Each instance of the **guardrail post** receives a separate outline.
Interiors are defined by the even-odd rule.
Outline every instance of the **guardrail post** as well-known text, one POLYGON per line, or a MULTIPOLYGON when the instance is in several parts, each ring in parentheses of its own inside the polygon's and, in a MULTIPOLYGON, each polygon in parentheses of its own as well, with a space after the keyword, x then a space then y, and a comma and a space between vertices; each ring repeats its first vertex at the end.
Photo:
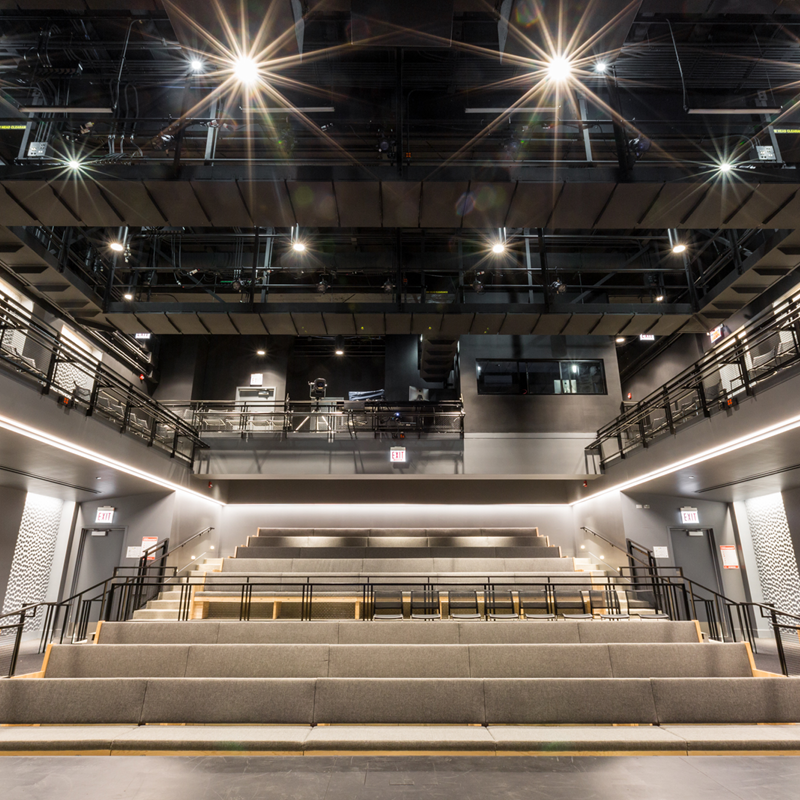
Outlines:
POLYGON ((781 636, 781 629, 777 620, 777 615, 775 609, 773 608, 770 613, 773 630, 775 636, 777 649, 782 672, 784 676, 789 676, 788 666, 787 664, 781 636))
POLYGON ((665 385, 663 392, 664 396, 664 408, 666 420, 671 434, 675 434, 676 432, 671 406, 669 394, 665 385))

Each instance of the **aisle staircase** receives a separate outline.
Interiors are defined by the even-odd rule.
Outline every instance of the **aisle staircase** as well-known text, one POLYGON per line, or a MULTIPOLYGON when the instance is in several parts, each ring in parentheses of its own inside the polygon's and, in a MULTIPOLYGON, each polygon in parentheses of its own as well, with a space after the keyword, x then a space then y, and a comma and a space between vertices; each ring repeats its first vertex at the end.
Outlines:
MULTIPOLYGON (((181 593, 180 589, 168 589, 160 593, 157 598, 148 602, 144 608, 136 610, 133 615, 133 620, 144 621, 150 621, 159 620, 166 621, 179 619, 179 612, 181 593)), ((192 583, 199 583, 203 576, 212 572, 221 572, 224 558, 206 558, 197 564, 196 568, 184 573, 190 577, 192 583)))

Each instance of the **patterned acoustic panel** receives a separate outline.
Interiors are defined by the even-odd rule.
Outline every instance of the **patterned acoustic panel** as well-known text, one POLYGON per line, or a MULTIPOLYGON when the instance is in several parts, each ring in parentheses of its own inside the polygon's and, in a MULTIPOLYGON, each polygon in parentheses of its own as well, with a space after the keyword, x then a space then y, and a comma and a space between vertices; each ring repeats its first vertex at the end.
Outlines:
MULTIPOLYGON (((43 602, 47 591, 61 518, 63 500, 28 493, 24 509, 14 554, 3 608, 4 612, 15 610, 27 605, 43 602)), ((40 621, 41 613, 26 621, 25 630, 37 630, 40 621)))
POLYGON ((777 493, 747 500, 745 505, 752 538, 758 571, 765 601, 794 614, 800 614, 800 578, 781 493, 777 493))

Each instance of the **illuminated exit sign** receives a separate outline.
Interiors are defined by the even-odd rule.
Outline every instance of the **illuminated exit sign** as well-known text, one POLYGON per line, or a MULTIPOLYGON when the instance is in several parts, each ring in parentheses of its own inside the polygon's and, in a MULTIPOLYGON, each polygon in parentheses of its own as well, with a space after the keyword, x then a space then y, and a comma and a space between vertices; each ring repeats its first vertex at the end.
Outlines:
POLYGON ((114 520, 115 507, 98 507, 96 514, 95 523, 105 524, 112 523, 114 520))
POLYGON ((699 524, 699 514, 697 508, 683 507, 680 509, 681 521, 682 524, 699 524))
POLYGON ((390 461, 394 463, 406 463, 406 447, 392 447, 390 450, 390 461))

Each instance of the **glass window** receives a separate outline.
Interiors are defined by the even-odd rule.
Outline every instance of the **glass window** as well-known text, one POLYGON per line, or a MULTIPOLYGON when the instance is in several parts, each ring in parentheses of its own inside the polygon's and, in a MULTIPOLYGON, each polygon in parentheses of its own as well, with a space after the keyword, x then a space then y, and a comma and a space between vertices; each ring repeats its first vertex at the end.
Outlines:
POLYGON ((479 394, 496 395, 513 395, 524 394, 524 372, 520 374, 518 362, 510 360, 492 361, 477 361, 477 373, 479 394))
POLYGON ((607 394, 602 360, 581 360, 529 359, 527 360, 476 360, 478 393, 484 395, 512 395, 607 394))

